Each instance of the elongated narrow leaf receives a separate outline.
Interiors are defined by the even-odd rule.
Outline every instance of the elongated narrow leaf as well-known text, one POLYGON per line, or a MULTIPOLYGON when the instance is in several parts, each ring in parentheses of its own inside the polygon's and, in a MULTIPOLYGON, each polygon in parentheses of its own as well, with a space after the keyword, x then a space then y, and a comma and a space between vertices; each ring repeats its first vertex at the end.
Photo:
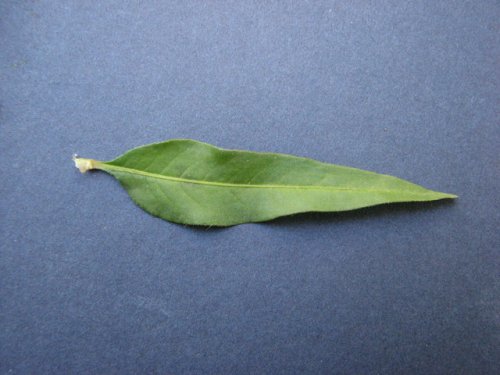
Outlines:
POLYGON ((146 211, 154 215, 173 222, 195 225, 227 226, 248 222, 258 222, 296 213, 311 211, 343 211, 386 203, 399 202, 429 201, 457 197, 453 195, 429 190, 404 180, 390 176, 283 154, 262 153, 221 149, 208 144, 190 140, 171 140, 165 142, 138 147, 109 162, 74 157, 75 163, 82 173, 92 168, 103 170, 117 178, 135 202, 146 211))

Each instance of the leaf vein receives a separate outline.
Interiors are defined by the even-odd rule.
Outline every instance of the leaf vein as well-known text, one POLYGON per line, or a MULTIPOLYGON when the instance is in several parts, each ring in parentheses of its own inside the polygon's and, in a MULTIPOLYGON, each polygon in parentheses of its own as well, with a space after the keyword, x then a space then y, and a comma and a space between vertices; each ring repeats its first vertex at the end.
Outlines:
POLYGON ((333 191, 356 192, 398 193, 405 192, 419 196, 423 195, 436 194, 432 191, 415 192, 410 190, 400 189, 396 190, 392 189, 357 188, 344 186, 298 185, 263 184, 249 184, 233 183, 213 181, 197 180, 164 175, 147 172, 130 168, 122 167, 103 163, 102 169, 112 170, 133 175, 139 175, 155 179, 160 179, 174 182, 194 184, 230 188, 258 188, 277 189, 316 190, 333 191))

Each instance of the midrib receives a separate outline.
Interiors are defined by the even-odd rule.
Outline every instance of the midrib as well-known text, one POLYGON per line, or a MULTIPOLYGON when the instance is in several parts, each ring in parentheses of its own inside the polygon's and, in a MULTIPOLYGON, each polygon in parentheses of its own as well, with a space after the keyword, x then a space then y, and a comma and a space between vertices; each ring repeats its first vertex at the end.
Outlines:
POLYGON ((135 175, 139 175, 151 178, 177 182, 211 186, 238 188, 252 188, 275 189, 289 189, 312 190, 334 191, 371 192, 406 194, 420 195, 434 195, 438 193, 431 191, 415 192, 408 190, 375 189, 363 188, 341 187, 330 186, 310 185, 290 185, 268 184, 254 185, 256 184, 244 184, 220 182, 213 181, 197 180, 171 176, 167 176, 143 171, 135 169, 112 165, 100 162, 96 166, 97 169, 107 170, 112 171, 112 170, 135 175))

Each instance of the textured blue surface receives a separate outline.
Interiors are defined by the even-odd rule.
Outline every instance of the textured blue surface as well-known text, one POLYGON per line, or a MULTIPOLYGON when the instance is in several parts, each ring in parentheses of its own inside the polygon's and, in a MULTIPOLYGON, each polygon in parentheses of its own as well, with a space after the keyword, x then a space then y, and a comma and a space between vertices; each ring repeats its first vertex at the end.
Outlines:
POLYGON ((500 315, 499 249, 499 33, 500 6, 497 1, 275 1, 188 2, 74 1, 0 1, 0 312, 0 373, 5 374, 135 374, 366 374, 370 373, 471 374, 498 373, 500 315), (192 138, 228 148, 289 153, 395 175, 434 189, 460 195, 455 203, 386 206, 342 214, 310 214, 219 230, 194 229, 158 220, 137 208, 115 180, 103 173, 80 174, 70 161, 73 153, 106 161, 135 146, 172 138, 192 138))

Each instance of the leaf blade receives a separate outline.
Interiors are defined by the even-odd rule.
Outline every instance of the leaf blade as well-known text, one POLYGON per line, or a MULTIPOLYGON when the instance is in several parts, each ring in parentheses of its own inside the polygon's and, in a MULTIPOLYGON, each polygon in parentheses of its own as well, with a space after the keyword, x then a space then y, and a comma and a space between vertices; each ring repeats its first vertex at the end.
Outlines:
POLYGON ((399 178, 353 168, 335 165, 289 155, 222 149, 200 142, 189 140, 172 140, 140 147, 132 150, 109 162, 95 162, 94 167, 105 171, 116 177, 138 205, 154 215, 173 222, 194 225, 227 226, 250 222, 266 221, 281 216, 310 211, 343 211, 385 203, 423 201, 452 198, 457 196, 429 190, 399 178))

